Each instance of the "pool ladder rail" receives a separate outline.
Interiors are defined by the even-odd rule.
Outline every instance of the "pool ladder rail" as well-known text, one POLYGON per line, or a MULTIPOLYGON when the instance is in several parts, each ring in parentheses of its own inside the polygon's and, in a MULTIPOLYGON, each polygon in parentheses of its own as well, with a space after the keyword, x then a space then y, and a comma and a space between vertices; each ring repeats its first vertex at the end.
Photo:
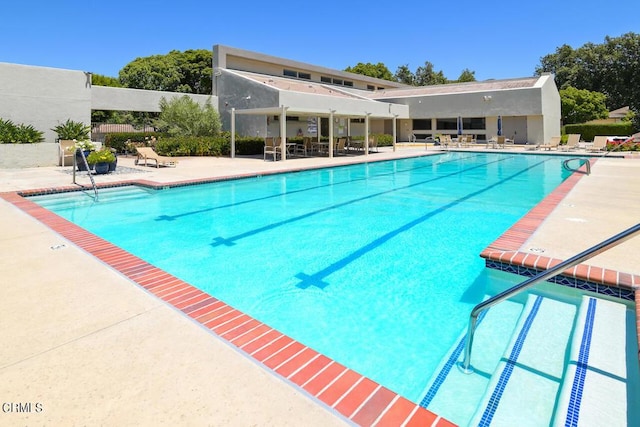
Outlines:
MULTIPOLYGON (((98 193, 97 186, 94 179, 90 169, 85 155, 83 151, 79 149, 83 163, 85 167, 91 183, 92 184, 92 188, 94 192, 94 199, 97 203, 98 199, 98 193)), ((76 184, 76 170, 77 166, 76 161, 77 157, 74 155, 73 170, 73 183, 76 184)))
POLYGON ((564 160, 562 164, 564 169, 568 170, 568 171, 580 173, 585 173, 586 175, 590 175, 591 173, 591 163, 589 159, 582 158, 578 157, 568 159, 564 160), (584 161, 576 168, 569 167, 569 163, 576 160, 580 161, 584 161), (586 171, 583 171, 579 170, 582 166, 583 165, 587 166, 586 167, 586 171))
POLYGON ((488 299, 476 305, 472 310, 469 319, 466 338, 464 357, 463 361, 458 363, 458 367, 464 374, 470 374, 474 372, 471 362, 471 357, 474 335, 480 314, 489 308, 543 281, 547 280, 560 274, 567 269, 576 266, 582 262, 598 255, 630 239, 640 232, 640 222, 624 231, 603 241, 598 244, 527 280, 488 299))

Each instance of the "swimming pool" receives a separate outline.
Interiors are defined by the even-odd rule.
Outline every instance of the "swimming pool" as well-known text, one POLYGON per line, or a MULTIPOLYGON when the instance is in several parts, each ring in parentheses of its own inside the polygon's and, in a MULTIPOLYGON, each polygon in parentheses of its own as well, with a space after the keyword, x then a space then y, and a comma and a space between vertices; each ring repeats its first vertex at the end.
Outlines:
POLYGON ((338 361, 417 402, 429 378, 466 325, 469 311, 488 291, 488 273, 478 253, 568 176, 561 166, 563 158, 550 156, 451 153, 435 156, 262 177, 156 191, 135 188, 101 191, 99 204, 82 193, 33 199, 64 217, 338 361))

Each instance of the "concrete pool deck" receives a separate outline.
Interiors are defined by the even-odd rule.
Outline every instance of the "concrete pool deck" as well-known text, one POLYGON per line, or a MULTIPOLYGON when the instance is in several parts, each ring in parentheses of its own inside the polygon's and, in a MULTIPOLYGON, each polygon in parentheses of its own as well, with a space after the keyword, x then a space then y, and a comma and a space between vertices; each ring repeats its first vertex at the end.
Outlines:
MULTIPOLYGON (((0 352, 0 392, 3 408, 0 424, 93 425, 344 425, 353 422, 318 402, 303 390, 295 388, 241 353, 168 304, 135 285, 130 280, 7 201, 0 199, 0 238, 2 250, 0 274, 3 279, 3 297, 0 301, 2 345, 0 352)), ((542 248, 549 257, 564 259, 637 223, 640 210, 640 160, 597 159, 590 176, 581 178, 527 240, 525 248, 542 248)), ((388 150, 365 157, 296 159, 286 162, 271 162, 253 158, 184 158, 176 168, 135 168, 132 158, 119 157, 119 166, 134 169, 131 173, 96 177, 98 183, 139 180, 161 183, 186 182, 214 177, 243 176, 284 170, 424 155, 424 148, 402 148, 394 153, 388 150)), ((49 168, 0 171, 0 193, 70 186, 70 168, 49 168)), ((634 254, 640 253, 640 236, 590 260, 590 264, 640 276, 640 266, 634 254)), ((88 184, 86 176, 78 176, 78 182, 88 184)))

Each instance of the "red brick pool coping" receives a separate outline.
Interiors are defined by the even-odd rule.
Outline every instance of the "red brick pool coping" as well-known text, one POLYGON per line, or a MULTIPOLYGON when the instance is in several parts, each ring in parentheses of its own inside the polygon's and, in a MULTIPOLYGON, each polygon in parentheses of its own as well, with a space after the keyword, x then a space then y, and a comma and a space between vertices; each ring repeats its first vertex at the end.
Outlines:
MULTIPOLYGON (((559 264, 565 260, 525 252, 521 252, 522 247, 548 216, 558 205, 584 175, 583 173, 574 173, 497 239, 481 252, 480 256, 488 260, 542 271, 559 264)), ((636 275, 599 267, 580 264, 564 271, 563 275, 569 277, 609 286, 636 290, 640 289, 640 275, 636 275)), ((640 343, 640 292, 634 292, 636 307, 636 327, 638 340, 640 343)), ((595 163, 598 159, 591 159, 591 164, 595 163)), ((585 172, 584 166, 579 170, 585 172)))
MULTIPOLYGON (((356 372, 304 345, 183 281, 156 267, 23 197, 79 190, 79 186, 66 186, 0 194, 2 198, 38 220, 81 248, 121 273, 152 294, 186 314, 226 341, 351 421, 362 426, 450 426, 455 424, 427 410, 356 372)), ((483 258, 509 264, 543 270, 557 264, 562 260, 518 251, 526 241, 581 178, 582 174, 574 173, 548 196, 481 253, 483 258)), ((640 276, 594 267, 579 265, 562 274, 602 284, 634 288, 640 286, 640 276)), ((137 185, 159 189, 256 176, 255 172, 241 175, 166 183, 138 180, 107 183, 97 186, 103 188, 137 185)), ((637 326, 640 331, 640 292, 635 292, 637 326)), ((288 171, 278 171, 259 174, 283 173, 288 171)))

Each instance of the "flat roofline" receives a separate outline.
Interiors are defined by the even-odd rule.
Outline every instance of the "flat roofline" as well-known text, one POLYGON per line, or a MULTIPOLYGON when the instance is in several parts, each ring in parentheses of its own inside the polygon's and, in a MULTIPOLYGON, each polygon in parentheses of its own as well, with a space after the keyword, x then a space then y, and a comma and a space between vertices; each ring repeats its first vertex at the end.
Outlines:
POLYGON ((384 85, 388 87, 396 88, 411 87, 407 85, 393 81, 375 78, 363 75, 311 64, 251 51, 241 49, 223 45, 214 45, 213 49, 214 53, 213 58, 213 63, 214 67, 227 68, 226 61, 226 56, 234 56, 283 66, 297 69, 313 71, 322 74, 322 73, 360 81, 367 82, 377 85, 384 85))

